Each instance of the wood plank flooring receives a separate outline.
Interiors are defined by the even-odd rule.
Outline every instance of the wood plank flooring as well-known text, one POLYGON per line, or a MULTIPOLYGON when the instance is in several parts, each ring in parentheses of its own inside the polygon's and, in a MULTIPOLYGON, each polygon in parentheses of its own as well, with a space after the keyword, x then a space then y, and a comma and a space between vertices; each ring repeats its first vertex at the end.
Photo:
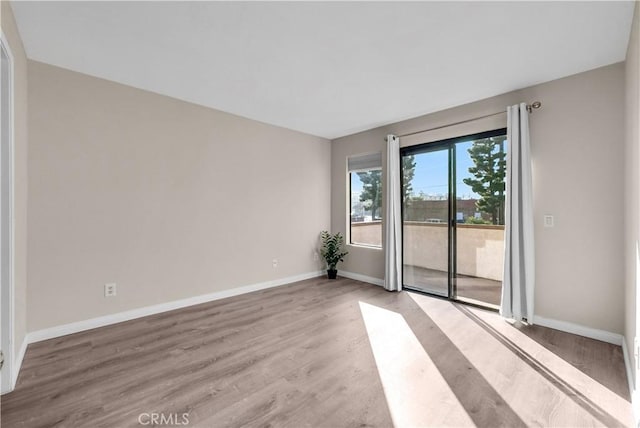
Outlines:
POLYGON ((284 426, 301 427, 476 426, 631 426, 632 422, 624 365, 620 347, 540 327, 513 327, 496 314, 413 293, 389 293, 378 287, 346 279, 334 281, 320 278, 160 314, 30 345, 27 351, 16 390, 1 397, 1 427, 140 427, 155 413, 171 419, 169 426, 210 427, 284 426))

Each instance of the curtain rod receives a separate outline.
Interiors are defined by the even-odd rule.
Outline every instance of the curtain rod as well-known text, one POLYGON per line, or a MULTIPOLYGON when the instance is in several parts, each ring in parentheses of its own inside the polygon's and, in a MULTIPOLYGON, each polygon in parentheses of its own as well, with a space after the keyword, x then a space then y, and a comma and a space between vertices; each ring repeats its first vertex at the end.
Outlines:
MULTIPOLYGON (((462 124, 471 122, 486 118, 508 113, 507 112, 506 109, 503 111, 497 112, 457 122, 439 126, 423 130, 413 132, 397 136, 399 138, 406 137, 422 133, 441 129, 462 124)), ((540 101, 536 101, 526 106, 528 112, 532 113, 534 109, 539 109, 542 105, 540 101)))

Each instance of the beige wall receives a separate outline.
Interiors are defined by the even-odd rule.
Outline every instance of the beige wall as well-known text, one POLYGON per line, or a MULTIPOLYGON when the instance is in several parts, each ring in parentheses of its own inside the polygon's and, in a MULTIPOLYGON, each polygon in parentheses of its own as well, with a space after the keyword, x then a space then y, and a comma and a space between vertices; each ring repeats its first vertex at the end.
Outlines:
POLYGON ((27 127, 27 61, 22 43, 9 2, 3 0, 0 5, 2 30, 10 46, 14 60, 14 180, 14 220, 15 224, 14 235, 15 246, 14 261, 15 315, 14 322, 14 353, 16 357, 27 333, 27 195, 28 176, 27 171, 27 152, 28 148, 27 127))
POLYGON ((322 266, 314 258, 320 230, 328 228, 330 221, 330 142, 325 140, 36 62, 29 62, 29 158, 30 174, 28 327, 31 331, 159 303, 320 270, 322 266), (104 283, 117 282, 118 294, 115 298, 103 298, 104 283), (279 268, 272 268, 272 258, 279 258, 279 268))
MULTIPOLYGON (((385 150, 384 137, 389 133, 399 135, 448 124, 504 110, 506 106, 521 102, 541 101, 544 105, 531 116, 532 153, 534 166, 534 200, 536 255, 536 315, 619 333, 623 331, 623 236, 621 207, 623 179, 623 163, 624 65, 620 63, 488 99, 334 140, 332 152, 332 230, 346 233, 347 209, 346 156, 385 150), (543 228, 544 214, 555 215, 555 228, 543 228)), ((349 247, 350 253, 341 269, 376 278, 384 278, 383 251, 359 247, 349 247)), ((463 134, 480 130, 467 127, 440 131, 439 138, 447 138, 446 132, 463 134)), ((499 116, 501 123, 494 122, 492 126, 505 126, 506 116, 499 116)), ((425 135, 424 140, 434 137, 425 135)), ((413 137, 412 143, 420 142, 413 137)))
MULTIPOLYGON (((640 296, 637 292, 640 275, 640 228, 640 135, 639 131, 640 111, 640 7, 636 4, 631 35, 626 57, 625 78, 626 109, 625 118, 625 190, 624 194, 625 232, 624 250, 625 254, 625 323, 624 334, 627 346, 629 361, 634 361, 634 339, 637 329, 637 324, 640 320, 637 316, 637 300, 640 296)), ((635 383, 636 371, 633 369, 633 375, 635 383)), ((637 367, 636 363, 631 367, 637 367)))

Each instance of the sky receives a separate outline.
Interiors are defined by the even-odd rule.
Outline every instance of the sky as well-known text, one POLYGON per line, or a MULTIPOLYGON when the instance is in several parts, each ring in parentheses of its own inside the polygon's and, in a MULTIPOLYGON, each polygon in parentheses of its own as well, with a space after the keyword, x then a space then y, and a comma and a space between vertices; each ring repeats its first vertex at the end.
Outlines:
MULTIPOLYGON (((413 193, 417 195, 421 191, 428 195, 446 195, 448 191, 448 152, 446 149, 439 151, 426 153, 415 155, 416 165, 414 178, 412 182, 413 193)), ((479 198, 479 195, 473 192, 469 186, 463 183, 463 179, 471 176, 468 169, 474 165, 468 153, 468 149, 472 144, 471 140, 470 142, 460 143, 456 145, 456 184, 457 196, 464 199, 479 198)))
MULTIPOLYGON (((415 173, 412 183, 413 194, 417 194, 421 191, 428 195, 446 195, 448 191, 448 149, 415 155, 416 164, 415 173)), ((468 153, 468 149, 472 146, 472 141, 459 143, 456 146, 456 166, 457 196, 466 199, 473 198, 477 200, 480 196, 473 192, 469 186, 463 183, 463 179, 471 176, 468 170, 474 164, 468 153)), ((362 185, 356 175, 356 179, 352 180, 352 193, 359 195, 362 190, 362 185)))

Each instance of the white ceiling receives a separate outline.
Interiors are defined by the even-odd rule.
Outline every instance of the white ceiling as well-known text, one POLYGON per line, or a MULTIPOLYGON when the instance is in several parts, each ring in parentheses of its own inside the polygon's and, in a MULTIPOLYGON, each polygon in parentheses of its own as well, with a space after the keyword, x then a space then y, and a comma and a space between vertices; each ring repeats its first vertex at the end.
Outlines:
POLYGON ((333 138, 447 108, 621 61, 625 59, 634 2, 296 2, 61 2, 41 2, 13 2, 13 9, 29 58, 314 135, 333 138))

